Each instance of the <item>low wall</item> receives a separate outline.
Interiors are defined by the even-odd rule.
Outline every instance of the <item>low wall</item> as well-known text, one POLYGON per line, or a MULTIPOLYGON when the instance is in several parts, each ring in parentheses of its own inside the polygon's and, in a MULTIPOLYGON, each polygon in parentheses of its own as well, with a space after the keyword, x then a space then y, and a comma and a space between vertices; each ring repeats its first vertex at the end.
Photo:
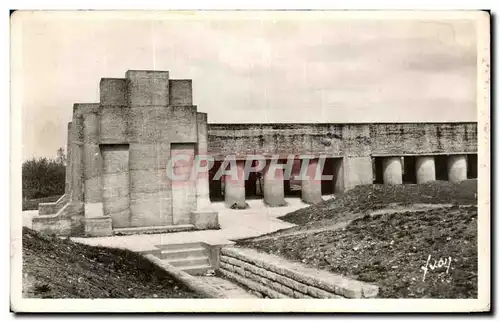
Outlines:
POLYGON ((83 228, 84 208, 83 203, 75 202, 68 202, 55 214, 34 216, 32 219, 32 229, 47 234, 54 234, 62 236, 80 236, 84 234, 83 228))
POLYGON ((264 297, 275 298, 372 298, 377 296, 378 292, 377 286, 346 278, 342 276, 310 268, 300 264, 286 261, 279 257, 249 249, 232 247, 222 247, 220 253, 220 266, 218 271, 224 276, 246 286, 264 297))
POLYGON ((69 196, 65 194, 58 199, 58 200, 54 202, 44 203, 40 203, 38 207, 39 211, 39 215, 46 215, 55 214, 61 209, 62 209, 65 204, 69 201, 69 196))

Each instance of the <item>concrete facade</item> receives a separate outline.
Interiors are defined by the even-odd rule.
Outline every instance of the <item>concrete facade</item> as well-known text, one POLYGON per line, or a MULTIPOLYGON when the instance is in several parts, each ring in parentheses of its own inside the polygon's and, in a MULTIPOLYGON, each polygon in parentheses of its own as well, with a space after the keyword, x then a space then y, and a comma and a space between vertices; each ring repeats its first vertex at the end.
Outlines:
POLYGON ((199 112, 193 102, 191 80, 170 79, 168 71, 145 71, 131 70, 126 72, 125 78, 103 78, 100 82, 100 103, 74 103, 72 120, 68 125, 67 159, 65 195, 55 203, 40 204, 40 215, 33 219, 33 229, 65 235, 84 234, 88 236, 102 236, 120 232, 169 231, 192 229, 214 229, 219 227, 217 212, 211 209, 210 197, 213 189, 219 190, 213 195, 223 196, 227 207, 242 209, 247 208, 246 195, 250 192, 262 196, 266 205, 275 207, 285 205, 285 192, 290 190, 291 181, 299 182, 303 201, 310 203, 320 202, 325 183, 332 192, 339 193, 364 184, 371 184, 380 176, 386 184, 402 184, 404 172, 410 167, 402 164, 402 157, 416 159, 410 170, 415 172, 415 184, 436 180, 435 155, 447 155, 447 175, 450 181, 456 182, 466 179, 474 163, 466 161, 477 153, 477 123, 450 123, 300 124, 209 124, 207 114, 199 112), (291 156, 293 161, 306 158, 309 162, 305 170, 309 178, 288 178, 283 161, 291 156), (266 166, 246 180, 245 161, 251 155, 262 156, 267 162, 266 166), (225 170, 221 179, 212 179, 214 172, 199 172, 194 178, 190 173, 194 165, 210 168, 209 162, 211 158, 225 170), (374 159, 382 160, 382 177, 374 169, 374 159), (316 178, 316 174, 329 173, 333 177, 325 181, 316 178), (330 159, 326 169, 323 163, 324 159, 330 159))
POLYGON ((104 78, 100 80, 100 103, 74 104, 73 118, 68 127, 68 160, 65 195, 68 203, 56 212, 34 218, 33 226, 45 231, 65 235, 73 234, 76 228, 86 236, 98 236, 111 235, 115 229, 135 229, 139 232, 152 228, 156 231, 171 230, 172 226, 187 226, 193 229, 209 229, 218 228, 217 213, 211 210, 208 195, 208 176, 195 178, 189 176, 195 156, 207 153, 207 114, 197 112, 197 107, 192 104, 192 80, 170 80, 168 71, 133 71, 126 71, 125 78, 116 79, 104 78), (167 173, 169 165, 178 176, 189 174, 182 180, 171 180, 167 173), (191 157, 187 162, 171 162, 178 154, 191 157))
MULTIPOLYGON (((477 123, 473 122, 455 123, 394 123, 348 124, 323 123, 315 124, 294 123, 288 124, 208 124, 208 152, 216 160, 222 160, 229 154, 238 156, 243 159, 248 155, 264 155, 267 159, 276 158, 287 159, 292 153, 297 160, 306 155, 310 158, 330 158, 334 160, 330 173, 334 173, 333 186, 335 193, 346 191, 358 185, 371 184, 375 181, 373 162, 375 158, 381 158, 384 170, 383 181, 389 184, 402 184, 404 168, 400 157, 414 157, 416 165, 410 170, 415 171, 416 183, 428 182, 436 179, 436 171, 433 156, 441 155, 462 160, 468 155, 475 155, 477 151, 477 123)), ((458 181, 468 178, 464 173, 463 160, 458 166, 451 160, 448 165, 451 180, 458 181)), ((302 196, 305 201, 309 200, 310 182, 302 182, 302 196)), ((313 194, 319 195, 317 187, 313 194)), ((315 201, 320 199, 314 196, 315 201)))

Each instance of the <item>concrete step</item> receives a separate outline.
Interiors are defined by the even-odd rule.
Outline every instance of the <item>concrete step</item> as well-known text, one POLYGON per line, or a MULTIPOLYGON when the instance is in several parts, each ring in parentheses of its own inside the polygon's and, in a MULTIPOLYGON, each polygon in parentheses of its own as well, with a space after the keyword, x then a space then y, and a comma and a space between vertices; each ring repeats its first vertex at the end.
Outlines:
POLYGON ((175 232, 193 230, 195 225, 189 224, 185 224, 183 225, 160 226, 142 227, 115 228, 113 231, 115 235, 122 235, 143 234, 149 234, 162 233, 175 232))
POLYGON ((199 257, 190 257, 186 258, 170 259, 164 259, 164 262, 165 261, 171 265, 179 268, 183 270, 189 267, 202 265, 206 265, 210 267, 210 263, 208 257, 206 256, 201 256, 199 257))
POLYGON ((166 250, 161 250, 159 256, 157 255, 160 259, 168 259, 166 260, 175 259, 179 259, 195 257, 205 257, 207 256, 206 251, 206 249, 202 247, 195 247, 191 248, 166 250))
POLYGON ((155 245, 158 249, 165 250, 176 250, 193 248, 197 248, 204 247, 204 245, 202 243, 198 242, 195 242, 191 243, 187 243, 173 244, 169 244, 155 245))
POLYGON ((212 269, 212 267, 208 264, 204 264, 206 265, 197 265, 185 267, 182 268, 183 271, 191 275, 204 275, 207 271, 212 269))

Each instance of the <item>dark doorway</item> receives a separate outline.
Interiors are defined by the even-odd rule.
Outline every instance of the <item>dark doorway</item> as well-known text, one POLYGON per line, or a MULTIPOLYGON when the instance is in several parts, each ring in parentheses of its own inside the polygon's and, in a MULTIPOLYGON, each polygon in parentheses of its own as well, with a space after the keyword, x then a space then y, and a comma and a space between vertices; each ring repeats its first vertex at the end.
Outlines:
POLYGON ((416 182, 416 174, 415 157, 413 156, 407 156, 403 157, 403 184, 415 184, 416 182))
POLYGON ((321 181, 321 185, 322 195, 329 195, 334 193, 335 177, 335 163, 333 158, 326 158, 324 164, 324 166, 322 170, 322 175, 325 176, 332 176, 332 179, 323 180, 321 181))
MULTIPOLYGON (((251 199, 260 198, 263 196, 257 192, 259 191, 258 187, 261 183, 261 173, 253 171, 249 171, 248 173, 245 173, 246 178, 245 183, 245 195, 247 199, 251 199)), ((257 161, 253 160, 255 161, 252 161, 252 167, 256 166, 257 161)))
POLYGON ((222 187, 222 176, 217 180, 214 178, 217 172, 222 164, 222 161, 214 161, 214 165, 209 171, 209 192, 210 200, 213 201, 223 201, 224 197, 222 187))
POLYGON ((477 178, 478 172, 478 167, 477 163, 478 161, 477 154, 468 154, 467 157, 467 178, 469 179, 473 179, 477 178))
MULTIPOLYGON (((301 160, 299 159, 294 159, 293 164, 292 162, 292 167, 289 178, 284 177, 284 182, 285 196, 289 197, 292 196, 300 197, 301 195, 301 191, 302 183, 300 179, 295 179, 296 177, 298 178, 300 173, 301 165, 301 160)), ((285 162, 287 161, 286 159, 285 162)))
POLYGON ((435 161, 435 166, 436 180, 448 181, 448 177, 447 164, 448 156, 446 155, 437 155, 434 157, 435 161))
POLYGON ((373 169, 374 177, 373 175, 374 180, 373 183, 376 184, 383 184, 383 158, 381 157, 374 157, 372 160, 373 169))

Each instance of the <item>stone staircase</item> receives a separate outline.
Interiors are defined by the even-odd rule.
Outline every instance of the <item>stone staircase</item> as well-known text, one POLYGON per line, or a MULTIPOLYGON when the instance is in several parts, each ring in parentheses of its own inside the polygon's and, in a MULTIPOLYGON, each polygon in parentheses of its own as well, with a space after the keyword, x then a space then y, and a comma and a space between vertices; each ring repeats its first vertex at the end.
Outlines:
POLYGON ((212 266, 209 255, 209 250, 206 245, 199 243, 187 243, 185 244, 158 245, 156 250, 145 252, 156 256, 161 260, 191 275, 203 275, 209 270, 213 269, 212 266))

